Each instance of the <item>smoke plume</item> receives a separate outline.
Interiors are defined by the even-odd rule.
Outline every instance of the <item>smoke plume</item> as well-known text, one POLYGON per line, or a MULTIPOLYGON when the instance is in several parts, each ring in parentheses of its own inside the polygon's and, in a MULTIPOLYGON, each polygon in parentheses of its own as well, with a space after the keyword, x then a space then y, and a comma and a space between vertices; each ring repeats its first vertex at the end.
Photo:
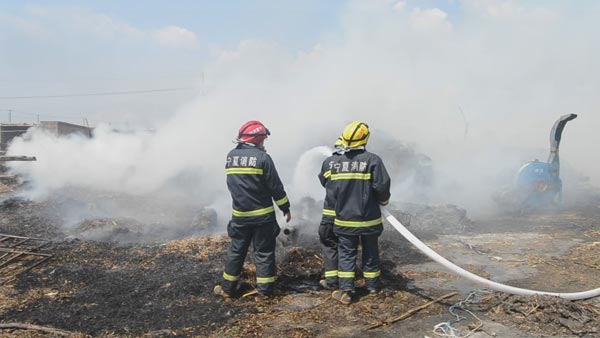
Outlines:
POLYGON ((597 19, 600 6, 594 3, 534 2, 464 0, 457 6, 459 13, 447 13, 439 8, 418 8, 411 2, 372 1, 351 3, 342 14, 337 30, 325 33, 310 49, 297 51, 260 39, 243 40, 235 49, 219 49, 205 67, 205 82, 196 99, 177 109, 169 120, 157 124, 153 132, 120 133, 103 124, 97 127, 91 140, 79 137, 59 138, 37 130, 12 144, 9 154, 37 156, 37 163, 14 163, 12 170, 30 181, 32 198, 45 198, 67 186, 139 196, 155 196, 218 210, 220 224, 226 224, 230 203, 225 185, 224 160, 240 125, 250 119, 262 120, 273 133, 266 144, 293 201, 310 194, 316 201, 323 198, 316 177, 324 156, 314 149, 310 155, 302 155, 316 146, 331 146, 345 125, 354 120, 363 120, 372 128, 370 151, 379 152, 385 162, 394 162, 395 151, 386 145, 402 145, 416 156, 425 156, 431 160, 434 179, 424 192, 408 175, 394 177, 393 200, 459 204, 474 213, 491 208, 490 193, 508 181, 522 162, 538 158, 544 162, 549 152, 548 137, 553 121, 566 112, 579 113, 579 118, 568 125, 563 135, 561 161, 577 175, 589 176, 594 184, 600 183, 600 162, 592 155, 599 152, 600 143, 593 127, 600 125, 600 116, 594 112, 600 100, 597 94, 600 76, 597 19))

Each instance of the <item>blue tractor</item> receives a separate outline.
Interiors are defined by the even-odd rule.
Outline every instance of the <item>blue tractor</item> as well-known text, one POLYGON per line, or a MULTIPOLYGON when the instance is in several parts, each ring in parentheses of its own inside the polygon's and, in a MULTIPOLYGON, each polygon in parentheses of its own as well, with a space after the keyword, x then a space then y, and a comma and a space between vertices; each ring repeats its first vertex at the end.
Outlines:
POLYGON ((544 208, 557 205, 561 201, 562 195, 562 182, 560 178, 559 147, 563 130, 567 123, 578 116, 572 113, 561 116, 556 122, 551 129, 550 138, 550 154, 546 163, 536 160, 526 163, 520 167, 511 190, 501 194, 499 201, 503 204, 509 204, 521 211, 544 208))

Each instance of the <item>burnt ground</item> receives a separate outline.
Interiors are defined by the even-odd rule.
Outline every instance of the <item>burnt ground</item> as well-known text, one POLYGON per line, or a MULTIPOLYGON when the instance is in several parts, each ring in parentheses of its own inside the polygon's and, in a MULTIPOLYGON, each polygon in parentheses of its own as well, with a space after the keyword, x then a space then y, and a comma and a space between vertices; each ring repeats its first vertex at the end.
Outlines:
MULTIPOLYGON (((66 330, 77 336, 110 337, 160 337, 183 336, 216 337, 434 337, 434 325, 457 318, 448 312, 450 306, 464 300, 463 308, 471 312, 456 310, 465 320, 450 323, 461 336, 477 329, 470 337, 538 337, 542 336, 595 337, 600 335, 600 300, 568 301, 552 297, 525 297, 488 292, 453 275, 421 254, 392 229, 387 229, 381 239, 383 292, 374 297, 367 297, 358 280, 357 301, 347 307, 332 301, 329 292, 319 289, 318 282, 322 267, 316 232, 303 234, 296 243, 278 249, 278 293, 273 299, 257 303, 252 296, 254 271, 250 258, 245 266, 239 298, 224 301, 212 296, 212 287, 219 282, 228 243, 226 236, 199 235, 172 240, 136 242, 116 242, 112 240, 122 235, 135 237, 141 225, 131 220, 105 218, 87 221, 80 225, 81 235, 97 228, 106 230, 99 241, 62 230, 60 210, 48 205, 15 199, 4 199, 0 206, 0 233, 49 239, 51 243, 43 250, 53 254, 52 259, 28 271, 20 272, 13 264, 0 268, 0 323, 26 323, 66 330), (452 291, 459 293, 393 324, 387 321, 413 308, 452 291), (372 324, 384 324, 370 330, 372 324)), ((516 286, 553 291, 580 291, 600 287, 600 202, 591 199, 588 204, 573 208, 536 214, 492 216, 470 220, 464 210, 451 205, 439 206, 400 205, 395 207, 412 216, 399 213, 418 237, 444 256, 479 275, 516 286)), ((41 331, 10 328, 0 330, 1 336, 51 337, 56 335, 41 331)))

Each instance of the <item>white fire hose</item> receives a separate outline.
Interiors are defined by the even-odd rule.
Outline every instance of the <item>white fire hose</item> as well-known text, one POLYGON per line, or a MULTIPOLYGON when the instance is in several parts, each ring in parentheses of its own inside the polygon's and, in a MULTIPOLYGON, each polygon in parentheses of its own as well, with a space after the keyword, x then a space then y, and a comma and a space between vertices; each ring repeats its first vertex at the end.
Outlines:
POLYGON ((581 292, 569 293, 563 293, 539 291, 514 287, 491 281, 476 275, 463 269, 441 256, 422 242, 404 227, 389 211, 386 207, 381 207, 384 216, 393 227, 410 242, 430 258, 458 275, 471 281, 482 285, 490 289, 512 294, 529 296, 536 295, 544 295, 555 296, 566 299, 573 300, 578 300, 591 298, 600 296, 600 288, 590 290, 581 292))

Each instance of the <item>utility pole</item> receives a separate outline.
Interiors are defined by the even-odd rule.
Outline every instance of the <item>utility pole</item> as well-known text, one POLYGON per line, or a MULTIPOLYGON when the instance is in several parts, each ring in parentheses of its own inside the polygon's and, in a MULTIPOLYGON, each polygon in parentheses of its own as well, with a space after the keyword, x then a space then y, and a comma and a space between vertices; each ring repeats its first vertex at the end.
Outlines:
POLYGON ((10 109, 8 109, 8 122, 11 123, 12 119, 12 110, 10 109))
POLYGON ((37 123, 39 126, 40 122, 40 116, 41 115, 37 114, 37 123))

